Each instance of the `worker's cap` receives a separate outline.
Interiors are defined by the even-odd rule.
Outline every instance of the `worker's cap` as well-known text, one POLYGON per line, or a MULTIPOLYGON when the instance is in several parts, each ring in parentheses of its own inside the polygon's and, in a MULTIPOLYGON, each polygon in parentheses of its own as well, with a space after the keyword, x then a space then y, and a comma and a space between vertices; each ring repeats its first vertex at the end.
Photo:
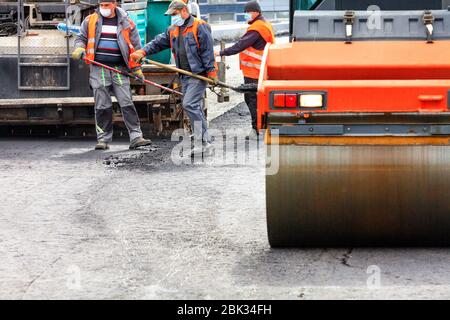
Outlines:
POLYGON ((114 3, 118 1, 119 0, 100 0, 98 1, 99 5, 101 3, 114 3))
POLYGON ((258 1, 250 1, 245 5, 244 10, 244 12, 257 12, 261 13, 262 12, 260 4, 259 5, 258 1))
POLYGON ((186 3, 184 1, 180 0, 175 0, 171 2, 168 9, 165 14, 166 15, 173 15, 177 10, 181 10, 187 7, 186 3))

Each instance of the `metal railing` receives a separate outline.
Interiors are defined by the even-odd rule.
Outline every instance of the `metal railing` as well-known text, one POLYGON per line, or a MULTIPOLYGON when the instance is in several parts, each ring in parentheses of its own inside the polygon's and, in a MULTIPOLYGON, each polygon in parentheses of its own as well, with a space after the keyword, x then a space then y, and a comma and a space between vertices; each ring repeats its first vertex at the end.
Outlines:
MULTIPOLYGON (((27 27, 29 18, 32 14, 33 7, 29 7, 28 17, 25 17, 25 6, 23 0, 17 0, 17 30, 18 88, 19 90, 36 91, 66 91, 70 90, 70 33, 67 29, 65 36, 62 32, 60 37, 65 37, 65 54, 63 55, 54 52, 52 47, 45 48, 46 42, 50 39, 45 39, 42 45, 44 48, 45 52, 34 52, 33 45, 25 50, 23 43, 26 37, 35 37, 40 36, 37 34, 29 34, 27 27)), ((70 5, 69 0, 65 0, 65 23, 69 21, 68 10, 70 5)), ((60 32, 55 29, 55 33, 60 32)), ((45 33, 42 37, 46 37, 45 33)))

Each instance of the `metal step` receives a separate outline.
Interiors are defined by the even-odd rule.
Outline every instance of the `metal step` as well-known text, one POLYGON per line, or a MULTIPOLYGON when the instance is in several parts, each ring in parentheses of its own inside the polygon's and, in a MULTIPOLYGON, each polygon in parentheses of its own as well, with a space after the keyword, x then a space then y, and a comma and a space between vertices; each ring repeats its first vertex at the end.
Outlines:
POLYGON ((24 63, 19 62, 19 66, 38 67, 63 67, 70 66, 70 63, 49 63, 41 62, 43 63, 38 62, 24 63))

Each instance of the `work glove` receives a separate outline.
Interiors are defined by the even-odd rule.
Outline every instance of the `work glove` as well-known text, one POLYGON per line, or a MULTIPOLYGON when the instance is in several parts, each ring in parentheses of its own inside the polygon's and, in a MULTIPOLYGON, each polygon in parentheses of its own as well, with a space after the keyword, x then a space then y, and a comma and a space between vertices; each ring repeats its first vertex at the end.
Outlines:
POLYGON ((140 69, 135 70, 133 73, 134 76, 138 78, 142 81, 145 80, 145 77, 143 73, 142 69, 138 68, 140 69))
POLYGON ((218 75, 209 75, 208 78, 214 81, 214 85, 217 85, 219 82, 220 81, 218 77, 216 76, 218 75))
POLYGON ((85 48, 79 47, 74 50, 72 54, 72 59, 76 60, 80 60, 84 58, 86 54, 86 52, 85 48))
POLYGON ((215 82, 212 83, 215 85, 216 85, 220 82, 219 81, 217 70, 217 66, 216 69, 212 71, 208 72, 207 77, 215 82))
POLYGON ((147 54, 146 53, 144 50, 137 50, 130 56, 133 61, 137 63, 140 63, 142 59, 146 57, 147 54))

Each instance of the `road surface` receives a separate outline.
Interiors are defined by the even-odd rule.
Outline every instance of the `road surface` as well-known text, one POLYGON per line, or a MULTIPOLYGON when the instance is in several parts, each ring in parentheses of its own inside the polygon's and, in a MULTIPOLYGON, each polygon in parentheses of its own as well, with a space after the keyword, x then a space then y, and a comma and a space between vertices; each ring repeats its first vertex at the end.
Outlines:
MULTIPOLYGON (((93 140, 0 139, 0 299, 228 299, 328 299, 450 298, 450 249, 381 249, 331 248, 275 250, 268 246, 265 219, 264 163, 260 161, 213 162, 175 165, 170 154, 177 143, 169 140, 156 140, 152 147, 142 151, 130 152, 126 141, 116 141, 109 152, 92 152, 93 140)), ((249 115, 243 104, 212 121, 211 127, 220 130, 232 128, 248 129, 249 115)), ((248 147, 248 154, 264 154, 253 144, 248 147)))

